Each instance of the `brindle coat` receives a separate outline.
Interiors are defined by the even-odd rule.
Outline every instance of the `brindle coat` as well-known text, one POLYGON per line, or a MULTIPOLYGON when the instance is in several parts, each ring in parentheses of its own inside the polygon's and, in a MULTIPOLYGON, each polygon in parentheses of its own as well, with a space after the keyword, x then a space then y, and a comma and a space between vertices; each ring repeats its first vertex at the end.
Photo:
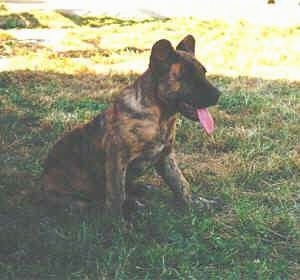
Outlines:
POLYGON ((121 217, 123 205, 126 199, 133 178, 151 164, 155 166, 157 171, 171 188, 177 200, 185 204, 189 204, 191 200, 189 184, 178 167, 172 147, 174 142, 175 132, 176 113, 179 112, 190 119, 197 120, 196 109, 213 105, 217 102, 220 92, 208 82, 205 76, 206 69, 194 58, 195 42, 194 36, 188 35, 179 44, 175 50, 169 41, 163 39, 155 43, 152 48, 149 67, 133 84, 124 90, 110 108, 101 113, 88 123, 66 134, 54 145, 45 162, 45 167, 43 175, 43 190, 46 198, 52 201, 67 203, 74 200, 79 201, 83 198, 90 197, 99 201, 105 208, 108 213, 121 217))

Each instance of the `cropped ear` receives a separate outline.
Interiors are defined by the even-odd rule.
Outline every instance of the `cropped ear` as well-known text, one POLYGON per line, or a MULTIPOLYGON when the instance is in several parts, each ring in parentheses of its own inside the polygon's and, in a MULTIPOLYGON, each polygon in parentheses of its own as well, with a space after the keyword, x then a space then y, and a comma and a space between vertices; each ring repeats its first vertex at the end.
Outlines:
POLYGON ((151 51, 150 60, 150 68, 154 73, 161 74, 165 71, 168 71, 168 69, 175 57, 175 51, 173 47, 169 41, 165 39, 161 39, 154 44, 151 51))
POLYGON ((195 53, 195 39, 192 35, 188 35, 177 45, 176 50, 179 50, 188 52, 194 55, 195 53))

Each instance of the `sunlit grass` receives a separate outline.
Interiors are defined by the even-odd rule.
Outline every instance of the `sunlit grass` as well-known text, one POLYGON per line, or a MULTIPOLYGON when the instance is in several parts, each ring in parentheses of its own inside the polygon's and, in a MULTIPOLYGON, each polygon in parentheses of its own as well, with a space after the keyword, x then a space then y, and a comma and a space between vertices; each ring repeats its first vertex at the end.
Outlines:
MULTIPOLYGON (((80 62, 68 63, 68 55, 73 60, 78 57, 85 57, 84 63, 89 70, 98 72, 111 70, 125 72, 130 70, 140 72, 147 68, 147 62, 152 44, 158 39, 166 38, 172 41, 174 45, 184 36, 189 33, 195 35, 197 42, 196 55, 208 69, 210 74, 220 74, 228 76, 238 76, 242 75, 272 79, 282 78, 280 79, 298 80, 300 75, 300 28, 296 26, 287 28, 258 26, 244 22, 227 23, 220 21, 204 21, 192 19, 173 19, 162 21, 144 21, 140 22, 115 20, 106 25, 102 25, 96 28, 83 23, 86 21, 79 21, 70 29, 64 29, 64 35, 57 38, 53 37, 52 43, 47 45, 48 49, 39 49, 39 42, 34 48, 23 43, 9 39, 6 43, 3 38, 4 49, 3 54, 13 59, 14 54, 18 54, 23 44, 27 54, 16 61, 12 61, 10 69, 25 69, 45 71, 51 70, 61 63, 61 56, 56 54, 57 50, 64 51, 63 55, 66 63, 64 70, 68 73, 77 72, 80 62), (36 54, 36 48, 40 50, 33 64, 31 61, 36 54)), ((1 38, 15 35, 13 31, 1 32, 1 38)), ((60 22, 59 18, 49 16, 49 22, 60 22)), ((58 27, 65 28, 64 24, 58 27)), ((51 25, 40 23, 44 26, 51 25)), ((106 17, 102 21, 107 22, 106 17)))

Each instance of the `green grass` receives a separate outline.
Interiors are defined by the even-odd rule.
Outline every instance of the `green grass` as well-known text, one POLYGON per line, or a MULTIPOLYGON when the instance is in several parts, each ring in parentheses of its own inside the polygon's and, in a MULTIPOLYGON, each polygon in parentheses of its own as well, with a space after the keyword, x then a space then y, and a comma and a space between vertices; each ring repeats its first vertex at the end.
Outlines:
MULTIPOLYGON (((174 19, 166 21, 125 22, 117 19, 95 18, 95 23, 105 22, 96 29, 82 25, 83 19, 61 16, 72 23, 58 51, 50 46, 19 42, 8 32, 0 32, 0 51, 10 63, 0 74, 0 279, 251 279, 298 279, 300 272, 300 199, 299 184, 300 164, 299 147, 300 83, 292 69, 300 69, 300 58, 294 43, 299 41, 299 27, 284 29, 253 26, 245 23, 227 24, 219 21, 205 22, 194 19, 174 19), (176 42, 187 32, 197 36, 197 54, 213 75, 208 78, 224 92, 218 106, 211 109, 217 128, 212 137, 207 137, 197 124, 181 117, 178 121, 176 149, 180 167, 191 184, 194 194, 210 198, 219 196, 226 204, 222 211, 204 212, 196 208, 184 213, 174 208, 170 192, 158 178, 150 172, 143 180, 154 183, 159 183, 162 187, 146 195, 148 204, 144 212, 137 214, 133 229, 123 232, 120 225, 99 214, 96 209, 81 213, 42 208, 33 203, 27 195, 40 187, 39 177, 42 171, 42 163, 52 145, 62 133, 90 119, 109 105, 117 94, 138 76, 136 65, 141 61, 145 70, 148 61, 149 51, 154 41, 162 36, 176 42), (278 79, 278 68, 286 73, 286 80, 278 79), (247 34, 247 29, 255 38, 255 44, 247 34), (277 49, 275 42, 280 42, 284 48, 277 49)), ((49 20, 45 26, 51 26, 55 23, 49 20)))

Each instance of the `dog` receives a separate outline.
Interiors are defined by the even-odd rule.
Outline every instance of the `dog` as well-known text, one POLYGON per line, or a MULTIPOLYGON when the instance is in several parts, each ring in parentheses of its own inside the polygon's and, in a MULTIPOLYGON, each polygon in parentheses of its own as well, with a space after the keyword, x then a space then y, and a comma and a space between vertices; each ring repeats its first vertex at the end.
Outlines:
MULTIPOLYGON (((91 199, 103 206, 106 213, 114 217, 122 217, 125 203, 130 200, 130 188, 135 177, 141 174, 147 168, 152 165, 170 188, 174 194, 176 201, 183 205, 190 205, 192 201, 190 186, 177 165, 173 146, 175 139, 175 126, 177 112, 189 119, 200 122, 207 133, 211 133, 213 129, 213 120, 206 107, 216 105, 221 92, 207 80, 205 67, 195 57, 195 39, 192 35, 188 35, 174 48, 168 40, 162 39, 156 42, 151 49, 149 68, 130 86, 124 89, 111 106, 92 120, 64 135, 51 149, 45 161, 42 177, 42 190, 47 200, 62 204, 74 203, 79 205, 91 199)), ((213 201, 198 198, 207 203, 213 203, 213 201)))

